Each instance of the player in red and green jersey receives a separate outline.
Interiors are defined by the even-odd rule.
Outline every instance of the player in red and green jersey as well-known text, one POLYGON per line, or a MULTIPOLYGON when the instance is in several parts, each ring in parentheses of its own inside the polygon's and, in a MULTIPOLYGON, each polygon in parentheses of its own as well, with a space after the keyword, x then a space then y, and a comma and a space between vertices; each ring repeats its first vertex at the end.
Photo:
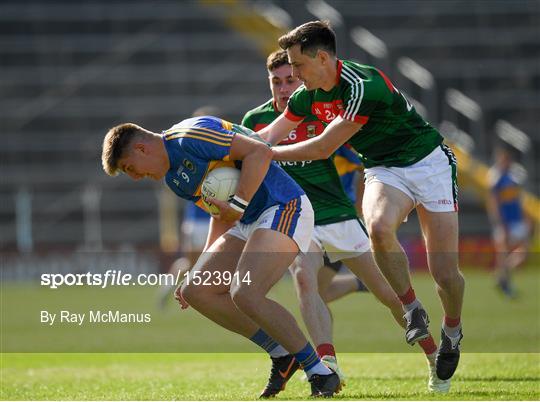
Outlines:
MULTIPOLYGON (((321 254, 324 250, 332 263, 342 261, 361 279, 380 301, 389 307, 397 322, 403 326, 402 309, 398 298, 378 269, 369 250, 369 240, 365 231, 357 216, 357 212, 343 188, 342 183, 332 157, 324 160, 280 163, 281 167, 302 187, 314 207, 315 217, 314 241, 309 256, 299 258, 292 270, 300 302, 301 311, 311 337, 322 360, 342 376, 338 368, 332 341, 332 330, 331 319, 327 308, 317 291, 317 272, 322 266, 321 254)), ((290 95, 301 83, 291 75, 292 69, 288 62, 286 52, 282 50, 273 53, 268 57, 267 66, 273 98, 262 105, 246 113, 241 125, 257 131, 263 129, 280 116, 290 95)), ((315 115, 310 115, 279 144, 282 145, 291 144, 305 141, 322 133, 325 125, 315 115)), ((436 346, 431 337, 420 342, 429 359, 434 362, 436 346)))
POLYGON ((365 166, 366 185, 363 202, 363 209, 376 261, 403 304, 407 326, 405 335, 408 343, 412 344, 429 336, 427 314, 417 298, 411 285, 407 257, 398 241, 396 231, 413 207, 417 210, 426 244, 429 268, 435 280, 445 314, 435 368, 437 380, 448 381, 456 370, 460 357, 461 317, 465 281, 458 268, 458 231, 456 165, 454 156, 443 143, 440 134, 417 114, 414 108, 384 74, 376 68, 337 58, 335 34, 326 22, 316 21, 301 25, 279 39, 280 47, 286 50, 295 76, 304 83, 291 97, 286 111, 260 134, 270 142, 279 142, 307 116, 313 114, 329 124, 321 135, 299 144, 274 148, 274 159, 285 161, 326 159, 343 143, 349 142, 359 153, 365 166))

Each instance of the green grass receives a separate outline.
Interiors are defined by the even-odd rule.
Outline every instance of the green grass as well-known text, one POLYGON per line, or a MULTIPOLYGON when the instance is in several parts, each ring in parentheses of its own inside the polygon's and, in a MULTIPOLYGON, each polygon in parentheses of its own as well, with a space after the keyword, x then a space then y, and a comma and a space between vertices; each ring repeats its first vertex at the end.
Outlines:
MULTIPOLYGON (((268 373, 269 361, 263 354, 238 354, 3 354, 2 390, 0 395, 3 400, 92 400, 251 400, 256 398, 263 387, 268 373)), ((503 400, 538 400, 540 396, 539 387, 540 375, 539 370, 540 354, 464 354, 460 368, 453 381, 452 392, 446 395, 428 393, 426 389, 427 371, 422 356, 414 354, 341 354, 340 359, 342 367, 348 377, 348 384, 336 398, 341 399, 403 399, 424 400, 428 399, 503 400)), ((301 376, 297 373, 279 399, 305 399, 309 392, 308 384, 300 380, 301 376)))
MULTIPOLYGON (((254 400, 265 383, 269 369, 269 359, 261 353, 239 353, 258 351, 252 343, 220 328, 192 310, 180 311, 172 302, 164 311, 156 308, 156 288, 115 288, 99 290, 86 287, 51 290, 35 285, 2 283, 1 312, 0 399, 19 400, 147 400, 151 399, 220 400, 254 400), (105 325, 44 325, 39 322, 40 309, 56 310, 65 309, 82 312, 92 309, 114 309, 149 312, 153 315, 151 324, 105 325), (95 352, 91 353, 37 353, 33 352, 95 352), (176 352, 172 353, 143 353, 139 352, 176 352), (104 353, 100 352, 135 352, 131 353, 104 353)), ((368 294, 349 295, 331 305, 335 324, 335 343, 342 368, 349 377, 348 385, 338 397, 346 399, 417 399, 540 400, 540 274, 535 268, 517 273, 516 284, 521 297, 510 302, 495 291, 491 277, 480 271, 466 271, 467 286, 463 317, 464 325, 463 356, 449 396, 433 395, 426 392, 427 366, 419 349, 407 346, 403 339, 403 331, 395 325, 387 311, 368 294)), ((433 335, 437 338, 442 309, 435 294, 433 282, 427 275, 414 274, 415 290, 430 313, 433 335)), ((271 294, 298 315, 298 308, 290 281, 284 280, 271 294)), ((297 374, 282 395, 281 399, 306 399, 308 387, 297 374)))

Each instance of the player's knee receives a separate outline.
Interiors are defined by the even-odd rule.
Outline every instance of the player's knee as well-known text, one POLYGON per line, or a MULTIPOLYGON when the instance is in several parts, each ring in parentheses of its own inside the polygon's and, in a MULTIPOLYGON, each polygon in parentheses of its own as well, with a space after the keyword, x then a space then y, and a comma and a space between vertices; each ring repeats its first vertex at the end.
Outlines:
POLYGON ((196 307, 194 306, 200 305, 206 303, 207 299, 210 294, 210 289, 206 286, 199 286, 192 284, 184 285, 180 290, 182 298, 190 305, 196 307))
POLYGON ((195 305, 197 301, 196 299, 197 293, 194 285, 185 285, 179 290, 182 298, 189 304, 191 305, 195 305))
POLYGON ((464 286, 464 279, 461 273, 457 267, 454 268, 440 269, 433 270, 432 274, 436 283, 440 288, 445 289, 460 288, 464 286))
POLYGON ((231 297, 236 306, 243 312, 249 316, 251 316, 257 302, 257 299, 253 293, 249 286, 241 285, 232 286, 230 291, 231 297))
POLYGON ((317 287, 316 285, 315 278, 312 278, 308 272, 304 269, 297 268, 294 272, 294 278, 296 285, 297 291, 300 297, 306 294, 317 291, 317 287))
POLYGON ((392 241, 395 236, 395 229, 393 225, 381 218, 377 218, 369 222, 368 226, 368 230, 370 237, 371 242, 375 245, 384 246, 392 241))

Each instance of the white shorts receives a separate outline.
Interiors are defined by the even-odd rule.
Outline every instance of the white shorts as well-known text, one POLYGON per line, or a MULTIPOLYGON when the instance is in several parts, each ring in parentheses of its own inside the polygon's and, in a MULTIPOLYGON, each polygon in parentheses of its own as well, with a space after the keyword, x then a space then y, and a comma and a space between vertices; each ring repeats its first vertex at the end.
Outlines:
POLYGON ((246 224, 239 222, 233 227, 226 232, 246 242, 253 232, 258 229, 271 229, 285 234, 296 242, 302 254, 308 251, 313 233, 314 221, 314 213, 310 202, 306 195, 300 197, 292 200, 288 203, 284 205, 282 204, 271 207, 264 211, 256 221, 250 224, 246 224))
POLYGON ((404 167, 388 167, 378 166, 365 169, 365 185, 366 189, 370 184, 378 182, 397 188, 411 198, 416 206, 421 203, 429 212, 449 212, 458 210, 457 192, 458 194, 456 160, 451 150, 446 145, 442 144, 420 161, 410 166, 404 167))
POLYGON ((529 229, 528 224, 524 221, 520 221, 518 222, 513 222, 507 225, 506 226, 507 234, 509 243, 520 243, 524 241, 528 238, 529 233, 529 229))
POLYGON ((187 220, 182 223, 181 227, 181 231, 184 237, 188 239, 192 250, 190 251, 195 251, 199 250, 202 251, 206 243, 207 238, 209 229, 209 220, 206 219, 202 220, 187 220))
POLYGON ((370 243, 367 232, 358 219, 350 219, 350 220, 324 225, 315 225, 313 240, 318 247, 326 253, 331 263, 345 259, 356 257, 370 250, 370 243))

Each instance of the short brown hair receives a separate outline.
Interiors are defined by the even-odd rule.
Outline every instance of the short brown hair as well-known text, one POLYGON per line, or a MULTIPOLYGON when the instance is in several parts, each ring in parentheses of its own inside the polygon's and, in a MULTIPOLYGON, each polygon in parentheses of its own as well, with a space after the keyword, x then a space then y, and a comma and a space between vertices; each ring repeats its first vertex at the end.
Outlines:
POLYGON ((271 71, 284 65, 289 65, 288 57, 287 54, 286 50, 280 49, 271 53, 268 57, 266 62, 266 66, 269 71, 271 71))
POLYGON ((134 139, 148 134, 148 131, 138 125, 131 123, 126 123, 110 128, 104 139, 102 149, 102 165, 104 170, 108 175, 113 176, 117 175, 119 170, 118 163, 119 159, 123 156, 124 152, 132 141, 134 139))
POLYGON ((310 56, 314 57, 318 50, 321 49, 326 51, 334 55, 336 54, 336 36, 328 21, 312 21, 301 25, 279 38, 279 45, 282 49, 286 50, 295 45, 299 44, 301 52, 310 56))

